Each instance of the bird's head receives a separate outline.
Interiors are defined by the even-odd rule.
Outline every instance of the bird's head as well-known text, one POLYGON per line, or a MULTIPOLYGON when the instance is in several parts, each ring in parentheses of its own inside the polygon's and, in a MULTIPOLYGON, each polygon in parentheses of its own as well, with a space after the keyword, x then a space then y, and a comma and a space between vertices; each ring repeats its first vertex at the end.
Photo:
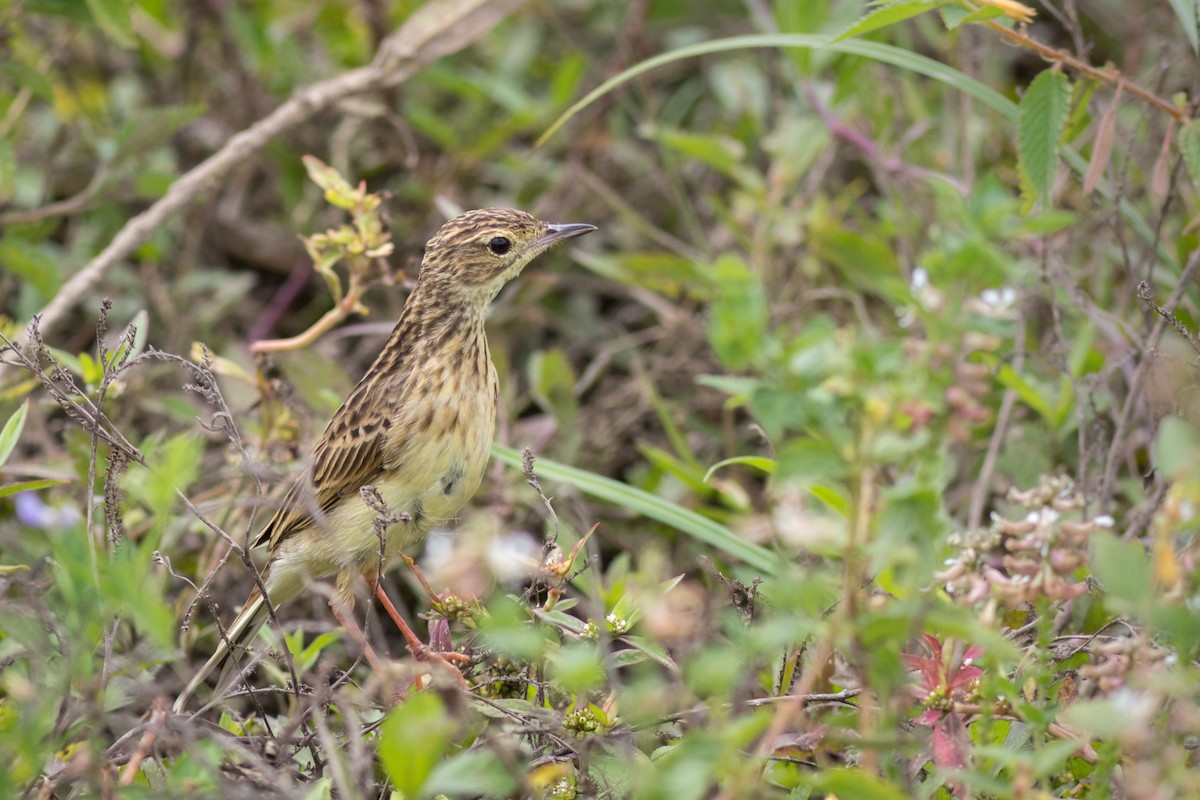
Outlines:
POLYGON ((578 223, 557 224, 544 222, 522 211, 510 209, 482 209, 468 212, 444 224, 426 245, 420 276, 420 283, 435 283, 464 293, 470 297, 490 301, 508 281, 517 276, 532 259, 559 242, 596 230, 594 225, 578 223))

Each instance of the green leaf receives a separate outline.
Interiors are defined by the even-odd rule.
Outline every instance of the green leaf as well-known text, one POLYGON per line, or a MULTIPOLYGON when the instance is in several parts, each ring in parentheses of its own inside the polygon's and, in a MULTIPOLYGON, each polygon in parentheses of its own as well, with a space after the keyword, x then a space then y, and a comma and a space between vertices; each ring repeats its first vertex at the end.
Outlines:
POLYGON ((1073 212, 1059 209, 1051 209, 1043 212, 1030 215, 1024 219, 1014 232, 1019 235, 1038 236, 1043 236, 1059 232, 1068 228, 1075 223, 1077 215, 1073 212))
POLYGON ((186 491, 199 474, 204 444, 202 439, 190 433, 179 433, 163 441, 150 440, 143 448, 148 460, 148 465, 133 464, 122 480, 122 487, 127 491, 129 498, 145 506, 151 517, 156 533, 161 534, 173 519, 172 511, 177 501, 177 490, 186 491))
POLYGON ((1200 434, 1195 426, 1177 417, 1168 417, 1163 419, 1157 432, 1152 450, 1152 458, 1155 468, 1165 477, 1171 480, 1177 480, 1193 473, 1200 460, 1200 434))
POLYGON ((1019 104, 1018 123, 1018 147, 1021 171, 1040 200, 1048 206, 1058 159, 1058 146, 1069 112, 1071 86, 1065 75, 1051 68, 1045 70, 1035 78, 1019 104))
POLYGON ((79 356, 79 362, 82 370, 81 375, 85 384, 89 386, 96 387, 102 384, 104 376, 104 367, 87 353, 81 353, 79 356))
POLYGON ((141 309, 135 315, 123 333, 121 343, 118 347, 108 353, 105 362, 105 369, 124 358, 134 359, 144 350, 148 337, 149 318, 146 309, 141 309), (132 333, 132 346, 127 354, 125 340, 132 333))
POLYGON ((1053 419, 1054 415, 1049 402, 1043 397, 1041 393, 1021 376, 1010 366, 1010 365, 1004 364, 997 375, 997 380, 1004 386, 1014 391, 1020 400, 1033 409, 1045 420, 1049 422, 1053 419))
POLYGON ((942 19, 948 30, 952 31, 965 24, 981 22, 1003 16, 1003 11, 993 6, 984 6, 973 11, 969 11, 965 8, 957 6, 942 7, 940 11, 942 19))
MULTIPOLYGON (((743 561, 764 573, 774 575, 782 569, 782 560, 774 552, 741 538, 730 529, 679 505, 615 480, 576 468, 540 458, 536 460, 535 470, 541 478, 566 482, 591 495, 659 521, 743 561)), ((519 452, 495 443, 491 454, 499 461, 518 469, 522 469, 523 459, 519 452)))
POLYGON ((1058 398, 1053 410, 1050 421, 1052 429, 1059 430, 1071 415, 1075 407, 1074 386, 1071 380, 1067 375, 1063 375, 1060 380, 1058 398))
POLYGON ((6 235, 0 242, 0 267, 9 271, 28 282, 46 301, 52 298, 58 291, 62 283, 58 257, 51 246, 41 243, 34 243, 13 235, 6 235))
POLYGON ((822 791, 839 797, 854 798, 858 800, 906 800, 910 795, 866 772, 845 768, 825 770, 812 776, 810 785, 822 791))
POLYGON ((0 466, 4 465, 11 454, 21 434, 27 415, 29 402, 27 399, 8 420, 0 432, 0 466))
POLYGON ((513 796, 518 787, 511 771, 493 750, 477 749, 460 753, 438 764, 429 777, 425 789, 426 793, 453 796, 470 796, 503 797, 513 796))
POLYGON ((423 795, 422 790, 437 764, 448 750, 455 726, 448 716, 440 698, 431 692, 422 692, 410 696, 403 704, 391 712, 380 727, 379 757, 393 785, 404 797, 414 799, 423 795))
POLYGON ((1200 122, 1194 120, 1184 125, 1178 136, 1178 146, 1195 186, 1200 187, 1200 122))
POLYGON ((786 442, 779 454, 778 476, 782 480, 797 480, 801 482, 822 483, 842 478, 848 473, 849 467, 840 453, 830 443, 811 438, 802 438, 786 442))
POLYGON ((6 485, 0 488, 0 498, 27 491, 35 491, 69 483, 70 481, 63 479, 38 479, 19 483, 6 485))
POLYGON ((720 173, 755 188, 761 183, 761 178, 757 173, 741 168, 746 156, 745 147, 740 141, 731 137, 712 134, 704 134, 658 128, 650 128, 645 130, 649 137, 695 161, 705 164, 720 173))
POLYGON ((726 254, 717 259, 713 266, 713 278, 720 289, 712 305, 707 330, 709 340, 714 350, 723 363, 732 369, 740 369, 748 366, 763 349, 768 318, 767 302, 762 284, 741 259, 734 255, 726 254))
POLYGON ((882 5, 869 12, 832 40, 841 41, 859 36, 889 26, 947 4, 955 0, 899 0, 882 5))
POLYGON ((758 278, 738 255, 724 254, 713 265, 713 279, 719 289, 708 318, 708 340, 719 359, 732 369, 742 369, 749 366, 762 349, 763 342, 767 335, 767 297, 758 278))
POLYGON ((1188 41, 1194 53, 1200 54, 1200 32, 1198 32, 1197 4, 1196 0, 1168 0, 1180 23, 1184 34, 1188 41))
POLYGON ((86 4, 93 20, 106 34, 123 47, 130 47, 134 45, 134 40, 131 19, 132 0, 86 0, 86 4))
POLYGON ((650 659, 669 669, 678 671, 679 667, 664 647, 655 641, 647 638, 633 635, 625 635, 622 639, 634 648, 640 651, 650 659))
POLYGON ((668 452, 652 445, 642 444, 638 446, 639 452, 654 466, 664 472, 678 478, 692 491, 702 495, 706 494, 712 490, 700 476, 698 468, 694 469, 680 459, 668 452))
POLYGON ((705 484, 719 470, 727 466, 736 465, 745 465, 755 468, 768 475, 774 474, 777 464, 775 460, 769 458, 753 456, 740 456, 724 459, 714 464, 708 469, 703 478, 705 484))
POLYGON ((579 643, 568 645, 552 655, 547 666, 547 674, 567 691, 576 694, 582 693, 601 684, 605 678, 605 673, 595 642, 584 641, 579 643))
POLYGON ((0 138, 0 203, 6 202, 12 197, 16 168, 14 151, 11 144, 7 138, 0 138))
POLYGON ((844 518, 850 518, 851 506, 849 500, 832 487, 819 484, 809 487, 808 492, 838 514, 844 518))
POLYGON ((578 407, 574 394, 575 376, 565 352, 560 347, 537 351, 530 359, 527 367, 530 381, 530 390, 536 403, 545 411, 554 415, 560 430, 570 429, 573 424, 578 407))
POLYGON ((1111 533, 1097 533, 1092 539, 1094 552, 1093 565, 1094 572, 1104 588, 1112 597, 1139 608, 1152 599, 1154 591, 1152 567, 1149 556, 1140 542, 1123 540, 1111 533))

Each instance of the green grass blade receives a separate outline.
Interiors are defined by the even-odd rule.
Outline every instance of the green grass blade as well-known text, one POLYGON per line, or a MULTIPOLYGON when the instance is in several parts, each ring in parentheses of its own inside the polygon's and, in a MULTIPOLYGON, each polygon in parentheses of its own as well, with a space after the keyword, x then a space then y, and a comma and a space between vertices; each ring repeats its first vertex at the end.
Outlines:
MULTIPOLYGON (((590 495, 656 520, 741 560, 766 574, 776 574, 782 569, 782 560, 776 553, 740 538, 732 530, 697 513, 644 491, 600 475, 545 459, 538 458, 535 467, 539 478, 567 483, 590 495)), ((506 464, 520 470, 523 462, 522 454, 511 448, 497 444, 492 447, 493 457, 506 464)))
POLYGON ((0 466, 7 462, 22 432, 28 409, 28 401, 25 401, 5 424, 0 434, 0 466))

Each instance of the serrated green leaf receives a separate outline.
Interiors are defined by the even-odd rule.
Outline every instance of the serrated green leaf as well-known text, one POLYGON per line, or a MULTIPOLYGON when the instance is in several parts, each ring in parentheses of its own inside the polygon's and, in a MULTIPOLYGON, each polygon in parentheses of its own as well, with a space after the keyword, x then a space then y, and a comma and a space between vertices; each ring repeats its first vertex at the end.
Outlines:
POLYGON ((1200 122, 1193 120, 1183 126, 1179 134, 1177 141, 1180 152, 1195 185, 1200 188, 1200 122))
POLYGON ((1058 147, 1070 109, 1070 83, 1066 76, 1052 69, 1046 69, 1035 78, 1019 104, 1018 115, 1018 149, 1022 173, 1028 180, 1037 198, 1048 206, 1058 159, 1058 147))
POLYGON ((950 3, 953 0, 899 0, 878 7, 870 11, 832 40, 836 42, 859 36, 897 23, 950 3))

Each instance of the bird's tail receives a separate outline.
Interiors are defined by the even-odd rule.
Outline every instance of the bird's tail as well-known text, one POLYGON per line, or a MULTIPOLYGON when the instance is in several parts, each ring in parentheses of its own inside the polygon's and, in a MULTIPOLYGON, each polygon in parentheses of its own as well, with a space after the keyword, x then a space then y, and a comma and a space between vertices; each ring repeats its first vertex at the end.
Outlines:
POLYGON ((192 696, 212 673, 219 670, 215 691, 220 692, 228 683, 233 675, 242 673, 240 668, 235 671, 238 659, 231 658, 234 649, 244 649, 250 644, 268 617, 268 608, 260 591, 256 587, 237 616, 222 637, 214 653, 204 665, 200 668, 177 698, 172 711, 178 715, 183 712, 192 696))

